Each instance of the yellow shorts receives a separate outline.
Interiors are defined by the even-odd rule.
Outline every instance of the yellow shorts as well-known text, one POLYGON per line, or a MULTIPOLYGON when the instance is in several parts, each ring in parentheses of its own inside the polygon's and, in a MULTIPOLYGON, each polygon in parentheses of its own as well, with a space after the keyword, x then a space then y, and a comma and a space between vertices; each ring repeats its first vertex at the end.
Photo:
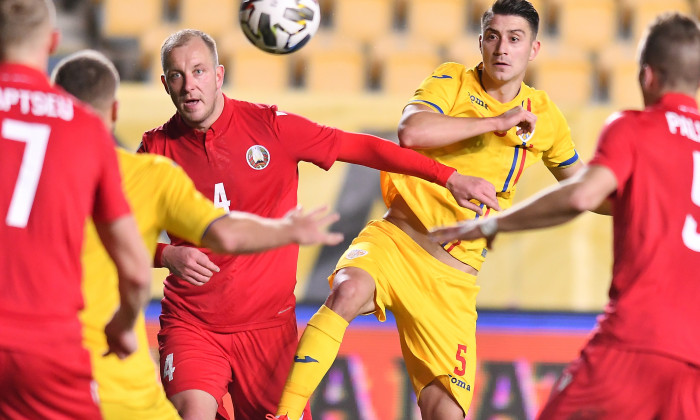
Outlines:
POLYGON ((92 350, 93 374, 98 386, 99 403, 102 416, 105 420, 138 419, 161 420, 174 420, 181 419, 176 409, 167 398, 160 382, 157 378, 155 365, 147 348, 140 348, 127 359, 120 360, 114 355, 104 357, 98 352, 92 350))
POLYGON ((433 257, 396 226, 385 220, 370 222, 353 242, 338 263, 334 274, 329 277, 331 285, 336 271, 346 267, 357 267, 367 272, 375 279, 376 289, 375 303, 377 310, 374 315, 382 322, 386 319, 386 308, 391 311, 396 319, 404 361, 418 399, 423 388, 437 379, 460 405, 466 414, 472 399, 476 365, 476 352, 475 333, 477 316, 476 309, 476 298, 479 288, 476 284, 476 277, 444 264, 433 257))

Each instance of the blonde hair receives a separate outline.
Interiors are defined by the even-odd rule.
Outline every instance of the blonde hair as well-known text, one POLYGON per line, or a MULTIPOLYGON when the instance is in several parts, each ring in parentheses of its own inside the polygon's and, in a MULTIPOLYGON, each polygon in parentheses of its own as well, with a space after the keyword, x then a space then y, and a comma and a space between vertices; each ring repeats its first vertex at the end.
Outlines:
POLYGON ((37 35, 41 35, 42 31, 53 27, 56 21, 55 8, 51 0, 0 0, 0 56, 5 57, 9 49, 24 45, 34 41, 37 35))
POLYGON ((214 65, 216 67, 219 63, 216 43, 211 36, 201 31, 193 29, 183 29, 169 36, 163 43, 161 49, 161 63, 163 71, 167 73, 166 65, 166 61, 173 49, 180 47, 188 43, 190 40, 198 38, 202 40, 210 51, 214 65))

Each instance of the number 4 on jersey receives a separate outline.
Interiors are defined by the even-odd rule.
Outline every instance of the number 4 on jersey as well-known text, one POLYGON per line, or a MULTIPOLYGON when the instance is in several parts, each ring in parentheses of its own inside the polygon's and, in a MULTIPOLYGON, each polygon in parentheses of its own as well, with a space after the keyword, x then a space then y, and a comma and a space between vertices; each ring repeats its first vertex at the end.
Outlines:
POLYGON ((223 183, 216 183, 214 191, 214 203, 216 208, 224 208, 228 212, 230 212, 230 200, 227 200, 225 189, 223 183))
MULTIPOLYGON (((698 223, 692 215, 687 214, 682 233, 683 241, 686 246, 693 251, 700 252, 700 234, 698 231, 698 223)), ((691 200, 696 206, 700 207, 700 151, 694 151, 693 156, 694 168, 691 195, 691 200)))
POLYGON ((173 353, 171 353, 167 355, 164 363, 163 370, 162 374, 163 378, 168 378, 168 382, 173 380, 173 376, 175 369, 173 361, 174 355, 173 357, 173 353))

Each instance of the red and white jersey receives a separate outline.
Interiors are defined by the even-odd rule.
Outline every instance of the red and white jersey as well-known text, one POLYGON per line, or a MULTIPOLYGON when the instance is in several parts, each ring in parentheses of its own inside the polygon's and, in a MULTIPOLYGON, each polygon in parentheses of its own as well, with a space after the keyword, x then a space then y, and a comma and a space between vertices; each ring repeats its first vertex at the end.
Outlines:
POLYGON ((17 64, 1 64, 0 72, 0 348, 34 352, 51 351, 53 346, 66 343, 80 344, 81 336, 78 312, 82 307, 80 255, 85 221, 91 215, 97 222, 109 222, 127 214, 129 209, 121 189, 121 182, 112 138, 98 117, 74 102, 69 95, 50 86, 47 77, 39 71, 17 64))
MULTIPOLYGON (((281 217, 297 205, 298 161, 308 161, 324 169, 330 168, 336 159, 339 149, 338 130, 317 124, 297 115, 280 112, 274 106, 254 104, 224 97, 225 103, 222 114, 206 133, 192 129, 176 114, 163 126, 145 133, 139 151, 165 155, 179 164, 193 180, 198 190, 217 205, 231 211, 244 211, 267 217, 281 217)), ((166 278, 162 305, 163 316, 172 316, 217 332, 225 332, 279 325, 292 316, 294 307, 298 246, 291 245, 271 251, 248 255, 216 255, 203 249, 220 269, 204 286, 193 286, 173 275, 166 278)), ((183 245, 183 240, 171 237, 174 244, 183 245)))
POLYGON ((681 94, 667 94, 656 104, 641 111, 625 111, 611 117, 601 135, 596 153, 590 165, 602 165, 612 170, 618 180, 618 189, 612 196, 614 208, 614 262, 612 283, 609 293, 610 301, 599 321, 598 339, 607 340, 628 348, 661 353, 700 365, 700 338, 696 324, 700 316, 700 231, 697 226, 700 221, 700 117, 695 99, 681 94))

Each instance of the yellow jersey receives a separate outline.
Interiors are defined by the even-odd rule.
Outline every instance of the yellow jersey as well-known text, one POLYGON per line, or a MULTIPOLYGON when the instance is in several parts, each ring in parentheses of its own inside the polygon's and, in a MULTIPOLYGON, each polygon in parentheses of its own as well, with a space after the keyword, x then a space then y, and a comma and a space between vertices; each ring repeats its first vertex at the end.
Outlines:
MULTIPOLYGON (((94 377, 98 384, 100 403, 128 404, 134 407, 145 407, 163 394, 149 350, 144 315, 140 315, 136 325, 138 340, 138 351, 123 361, 113 355, 102 357, 107 348, 104 326, 111 318, 119 304, 118 279, 116 269, 100 241, 93 223, 89 222, 86 227, 82 258, 83 268, 83 294, 86 308, 79 314, 83 327, 84 346, 90 351, 94 377)), ((145 154, 135 154, 116 149, 125 193, 145 243, 153 256, 159 236, 164 229, 197 245, 212 222, 226 214, 225 210, 215 208, 212 202, 197 191, 189 177, 167 157, 145 154)))
MULTIPOLYGON (((517 182, 523 170, 540 159, 549 167, 564 167, 574 164, 578 158, 567 122, 561 112, 545 92, 530 87, 523 83, 517 96, 509 103, 502 103, 493 98, 485 91, 480 82, 482 63, 470 69, 461 64, 450 62, 441 65, 422 83, 408 104, 423 104, 442 114, 455 117, 468 117, 472 118, 497 116, 516 106, 521 106, 538 116, 534 132, 519 136, 515 127, 505 132, 490 132, 439 148, 417 150, 422 154, 454 168, 463 174, 484 178, 495 186, 500 207, 504 210, 512 205, 517 182)), ((460 207, 447 189, 421 179, 401 174, 381 172, 383 198, 388 207, 398 194, 403 198, 422 223, 428 229, 479 217, 474 211, 460 207)), ((444 248, 457 259, 479 270, 485 257, 485 240, 472 241, 459 241, 443 244, 444 248)))

